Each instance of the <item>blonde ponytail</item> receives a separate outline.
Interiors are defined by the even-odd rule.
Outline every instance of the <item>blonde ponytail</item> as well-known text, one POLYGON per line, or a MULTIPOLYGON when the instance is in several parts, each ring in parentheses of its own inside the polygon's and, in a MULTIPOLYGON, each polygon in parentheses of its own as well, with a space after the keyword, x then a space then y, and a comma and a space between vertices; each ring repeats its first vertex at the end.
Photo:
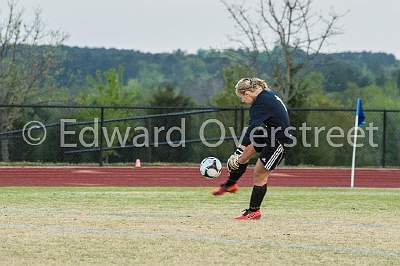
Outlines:
POLYGON ((239 80, 235 86, 236 92, 244 95, 245 91, 249 91, 253 92, 259 88, 263 89, 264 90, 270 90, 266 82, 266 81, 263 80, 258 78, 243 78, 239 80))

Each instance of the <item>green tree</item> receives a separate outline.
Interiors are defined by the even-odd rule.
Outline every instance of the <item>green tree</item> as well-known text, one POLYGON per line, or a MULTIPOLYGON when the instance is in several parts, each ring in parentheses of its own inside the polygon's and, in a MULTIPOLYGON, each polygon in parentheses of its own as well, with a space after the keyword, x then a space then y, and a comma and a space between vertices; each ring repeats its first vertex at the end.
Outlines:
MULTIPOLYGON (((116 69, 110 69, 103 72, 97 71, 95 76, 89 76, 87 80, 88 88, 77 97, 77 101, 82 105, 105 106, 130 106, 143 105, 143 99, 141 96, 144 87, 136 81, 132 80, 125 86, 123 75, 124 71, 122 67, 116 69)), ((136 122, 131 120, 119 122, 107 122, 107 120, 114 119, 122 119, 132 117, 142 113, 136 110, 120 108, 106 108, 104 112, 105 127, 107 128, 108 136, 111 137, 112 132, 118 129, 122 136, 123 137, 128 127, 135 128, 136 122)), ((79 112, 78 117, 80 121, 93 121, 94 117, 100 119, 100 108, 90 108, 88 109, 83 109, 79 112)), ((123 150, 121 151, 109 151, 105 153, 107 161, 120 158, 124 152, 123 150)), ((114 142, 112 146, 120 145, 118 138, 114 138, 114 142)), ((89 136, 87 142, 91 144, 93 136, 89 136)), ((132 137, 134 132, 129 131, 129 139, 132 137)), ((91 155, 86 159, 93 160, 93 155, 91 155)), ((77 157, 76 160, 81 159, 77 157)))
POLYGON ((121 67, 117 69, 113 68, 103 72, 97 71, 95 75, 87 78, 88 89, 79 95, 77 100, 80 103, 88 105, 97 105, 101 106, 108 105, 132 106, 140 102, 140 94, 143 87, 139 83, 132 80, 129 82, 129 86, 126 86, 123 79, 124 69, 121 67))
POLYGON ((143 62, 142 62, 138 65, 140 65, 139 70, 137 77, 137 78, 141 84, 147 88, 151 88, 155 87, 164 82, 165 82, 165 78, 163 73, 161 71, 161 65, 157 64, 150 64, 143 62))
MULTIPOLYGON (((191 98, 176 92, 175 88, 170 84, 167 83, 160 86, 154 93, 149 103, 150 106, 159 107, 168 107, 168 110, 160 110, 154 109, 149 111, 149 114, 164 114, 169 113, 184 112, 186 107, 193 107, 194 103, 191 98), (179 108, 173 108, 175 107, 181 107, 179 108)), ((177 115, 179 116, 153 118, 149 120, 150 132, 154 133, 156 127, 161 130, 158 135, 158 141, 159 143, 167 141, 167 131, 173 127, 176 126, 180 127, 182 122, 181 118, 185 118, 185 130, 186 128, 185 136, 188 140, 192 134, 192 128, 191 128, 193 117, 191 116, 177 115), (161 128, 165 128, 162 131, 161 128)), ((152 147, 150 151, 151 155, 151 161, 165 161, 172 162, 170 161, 181 162, 190 161, 190 158, 193 158, 192 150, 190 144, 186 144, 186 147, 172 147, 168 145, 160 145, 157 147, 152 147)), ((181 141, 181 133, 177 131, 171 131, 170 141, 181 141)), ((151 142, 154 142, 154 135, 155 134, 150 134, 152 138, 151 142)))
MULTIPOLYGON (((158 89, 153 93, 152 98, 149 102, 151 106, 166 107, 179 107, 178 109, 172 108, 169 112, 174 112, 179 111, 181 107, 190 107, 194 106, 193 100, 189 97, 188 97, 176 92, 176 89, 170 83, 166 83, 160 85, 158 89)), ((152 110, 152 113, 159 113, 159 110, 152 110)))
POLYGON ((235 86, 238 81, 242 78, 247 77, 254 77, 256 72, 248 66, 244 64, 235 64, 225 67, 223 70, 224 87, 223 90, 216 94, 213 98, 211 102, 212 103, 219 107, 233 106, 237 106, 241 105, 240 99, 236 96, 235 91, 235 86))

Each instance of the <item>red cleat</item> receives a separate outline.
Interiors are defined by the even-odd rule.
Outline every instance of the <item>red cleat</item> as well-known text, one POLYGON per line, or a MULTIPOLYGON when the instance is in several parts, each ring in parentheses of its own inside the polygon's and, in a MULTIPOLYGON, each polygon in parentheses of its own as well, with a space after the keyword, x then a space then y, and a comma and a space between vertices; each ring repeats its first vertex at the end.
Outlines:
POLYGON ((222 195, 227 192, 231 193, 235 193, 238 189, 238 185, 236 184, 233 185, 228 187, 226 187, 223 185, 218 188, 217 188, 211 193, 215 196, 219 196, 222 195))
POLYGON ((245 209, 242 215, 234 218, 234 219, 239 220, 256 220, 260 219, 261 215, 261 211, 260 210, 254 211, 249 210, 251 209, 245 209))

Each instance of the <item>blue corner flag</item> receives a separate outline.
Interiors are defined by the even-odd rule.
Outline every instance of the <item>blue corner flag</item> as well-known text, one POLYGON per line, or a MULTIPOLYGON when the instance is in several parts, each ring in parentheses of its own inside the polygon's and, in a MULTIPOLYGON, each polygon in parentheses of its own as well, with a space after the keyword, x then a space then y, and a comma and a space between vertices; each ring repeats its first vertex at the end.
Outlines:
POLYGON ((365 120, 365 116, 362 107, 362 102, 360 97, 358 97, 357 100, 357 105, 356 114, 355 125, 354 127, 356 128, 354 136, 353 147, 352 163, 351 178, 351 188, 354 188, 355 183, 355 160, 356 152, 357 132, 358 132, 357 128, 360 127, 364 126, 366 122, 365 120))
POLYGON ((362 103, 361 98, 358 98, 357 101, 357 107, 356 116, 358 116, 358 125, 356 126, 360 127, 364 126, 366 122, 365 120, 365 116, 362 108, 362 103))

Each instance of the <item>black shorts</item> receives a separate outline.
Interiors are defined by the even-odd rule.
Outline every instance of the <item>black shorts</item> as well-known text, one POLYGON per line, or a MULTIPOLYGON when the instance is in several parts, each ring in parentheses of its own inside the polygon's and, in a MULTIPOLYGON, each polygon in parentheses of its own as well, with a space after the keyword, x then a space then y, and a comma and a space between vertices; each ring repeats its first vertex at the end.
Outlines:
POLYGON ((266 170, 271 171, 281 162, 284 157, 284 147, 279 140, 271 141, 271 139, 267 138, 260 141, 260 139, 254 143, 255 147, 254 146, 255 150, 259 153, 259 158, 263 164, 266 170), (258 144, 263 144, 261 145, 256 145, 258 144))

